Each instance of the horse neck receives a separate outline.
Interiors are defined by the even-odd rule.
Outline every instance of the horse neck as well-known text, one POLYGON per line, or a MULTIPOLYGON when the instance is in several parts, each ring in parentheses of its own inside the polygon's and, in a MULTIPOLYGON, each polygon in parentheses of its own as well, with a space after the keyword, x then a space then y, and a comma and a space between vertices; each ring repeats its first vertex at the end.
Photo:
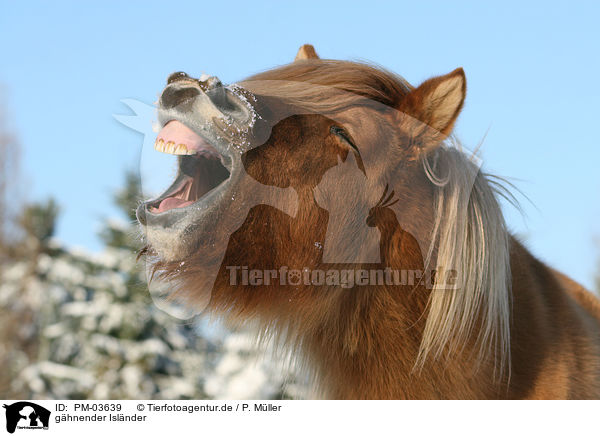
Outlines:
POLYGON ((491 384, 493 368, 484 364, 477 367, 476 354, 467 348, 461 355, 451 356, 446 360, 427 363, 422 369, 416 369, 415 365, 426 317, 418 315, 425 313, 427 302, 427 290, 421 286, 416 288, 407 286, 402 289, 381 287, 361 287, 350 290, 343 290, 336 299, 335 307, 329 307, 328 312, 336 314, 323 319, 321 323, 305 326, 298 340, 299 350, 306 366, 311 372, 320 395, 335 399, 424 399, 447 398, 479 398, 498 397, 498 385, 491 384))

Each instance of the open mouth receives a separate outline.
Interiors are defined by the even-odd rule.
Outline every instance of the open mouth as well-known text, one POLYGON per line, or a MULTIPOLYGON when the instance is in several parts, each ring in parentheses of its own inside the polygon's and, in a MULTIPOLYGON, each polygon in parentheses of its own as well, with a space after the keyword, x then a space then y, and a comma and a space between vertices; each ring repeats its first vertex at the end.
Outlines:
POLYGON ((179 169, 177 177, 173 184, 159 198, 146 203, 146 211, 152 214, 162 214, 177 209, 185 208, 198 202, 227 181, 230 176, 231 158, 221 154, 205 140, 181 122, 173 120, 167 123, 158 134, 154 148, 159 151, 170 154, 179 155, 179 169))

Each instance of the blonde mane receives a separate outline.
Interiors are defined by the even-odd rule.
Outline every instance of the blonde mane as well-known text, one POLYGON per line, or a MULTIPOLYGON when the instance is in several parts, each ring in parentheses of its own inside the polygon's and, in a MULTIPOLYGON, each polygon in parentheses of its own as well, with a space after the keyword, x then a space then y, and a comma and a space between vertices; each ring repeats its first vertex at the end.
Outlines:
POLYGON ((510 297, 511 293, 509 253, 509 238, 496 194, 504 195, 481 170, 474 155, 467 156, 458 142, 452 139, 453 144, 440 146, 434 154, 423 160, 426 175, 436 188, 434 199, 434 227, 432 231, 432 241, 427 254, 426 266, 435 261, 436 271, 456 271, 458 275, 454 289, 449 290, 442 281, 436 281, 430 297, 428 316, 415 368, 421 368, 427 358, 439 358, 444 353, 453 353, 461 350, 472 337, 475 328, 479 329, 476 336, 480 362, 491 354, 499 375, 510 369, 510 297))

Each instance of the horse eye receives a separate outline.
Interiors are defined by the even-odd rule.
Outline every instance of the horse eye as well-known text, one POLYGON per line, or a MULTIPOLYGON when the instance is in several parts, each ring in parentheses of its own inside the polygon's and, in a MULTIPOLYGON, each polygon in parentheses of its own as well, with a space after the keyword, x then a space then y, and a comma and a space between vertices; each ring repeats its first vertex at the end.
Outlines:
POLYGON ((330 129, 330 132, 344 140, 346 142, 353 148, 358 152, 358 149, 351 139, 347 132, 342 128, 338 126, 333 125, 330 129))

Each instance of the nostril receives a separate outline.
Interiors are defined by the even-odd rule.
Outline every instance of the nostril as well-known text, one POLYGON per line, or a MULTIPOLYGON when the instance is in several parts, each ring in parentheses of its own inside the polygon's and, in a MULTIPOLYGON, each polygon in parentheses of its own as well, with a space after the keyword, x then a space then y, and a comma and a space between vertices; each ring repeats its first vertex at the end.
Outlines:
POLYGON ((170 84, 179 80, 182 80, 190 77, 184 72, 176 72, 171 74, 170 74, 167 79, 167 84, 170 84))
POLYGON ((165 108, 172 108, 176 106, 184 104, 195 97, 200 94, 200 89, 193 87, 180 88, 174 87, 167 87, 161 96, 161 106, 165 108))
POLYGON ((190 77, 184 72, 175 72, 168 76, 167 80, 167 84, 170 84, 176 81, 185 79, 190 77))

